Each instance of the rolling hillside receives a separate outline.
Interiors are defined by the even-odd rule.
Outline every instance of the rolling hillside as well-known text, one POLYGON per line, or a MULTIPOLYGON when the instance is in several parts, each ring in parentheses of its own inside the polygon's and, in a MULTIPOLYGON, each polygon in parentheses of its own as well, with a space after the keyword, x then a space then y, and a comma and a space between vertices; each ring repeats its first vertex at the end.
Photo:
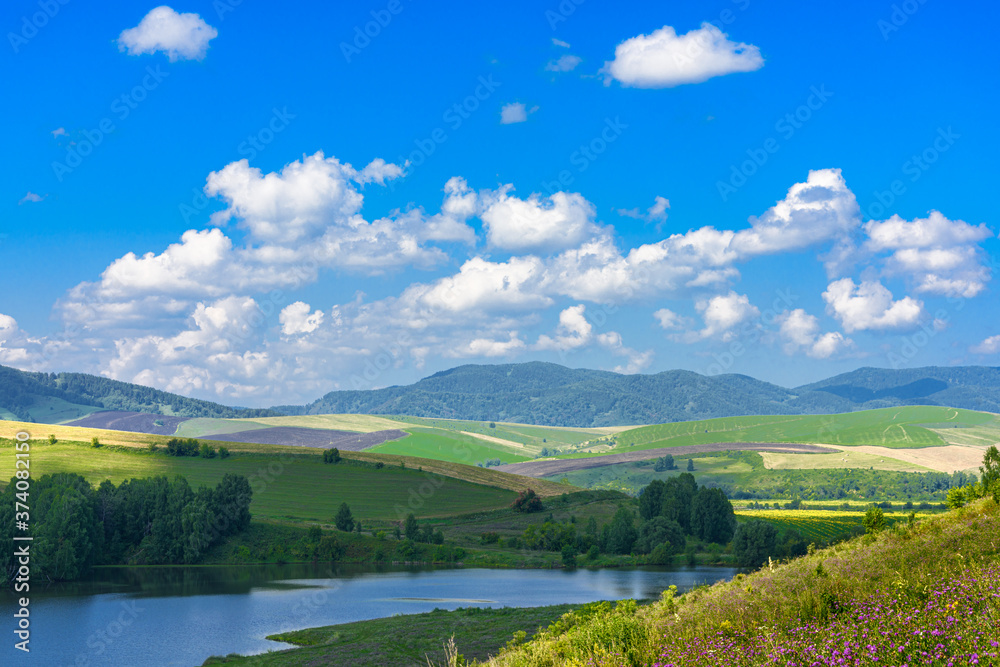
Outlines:
POLYGON ((687 371, 668 371, 651 375, 624 375, 603 371, 567 368, 553 364, 533 362, 503 365, 468 365, 437 373, 414 384, 374 390, 332 392, 307 406, 279 406, 274 409, 289 415, 344 413, 399 415, 581 427, 597 427, 633 424, 652 424, 751 415, 830 414, 908 405, 944 406, 1000 413, 1000 369, 992 367, 927 368, 900 370, 865 368, 792 390, 736 374, 708 377, 687 371))

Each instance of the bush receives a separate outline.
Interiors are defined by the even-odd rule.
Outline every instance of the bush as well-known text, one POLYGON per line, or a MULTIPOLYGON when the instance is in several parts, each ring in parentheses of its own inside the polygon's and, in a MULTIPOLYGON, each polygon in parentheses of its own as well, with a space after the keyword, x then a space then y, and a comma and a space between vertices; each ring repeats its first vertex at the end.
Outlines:
POLYGON ((49 444, 55 445, 58 441, 54 435, 51 434, 48 436, 49 444))
POLYGON ((216 452, 214 448, 203 442, 200 447, 200 457, 208 459, 215 458, 216 452))
POLYGON ((511 507, 517 511, 527 513, 541 511, 543 507, 541 500, 533 490, 529 488, 520 492, 511 505, 511 507))
POLYGON ((230 453, 228 449, 221 445, 218 449, 218 454, 221 459, 225 459, 229 457, 230 453))
POLYGON ((485 532, 480 535, 481 544, 485 545, 498 543, 499 539, 499 534, 496 532, 485 532))
POLYGON ((342 460, 338 448, 332 448, 323 452, 323 463, 337 464, 342 460))
POLYGON ((91 439, 91 446, 94 448, 99 448, 103 445, 99 442, 99 440, 96 436, 91 439))
POLYGON ((876 533, 884 529, 886 525, 884 514, 881 508, 876 505, 872 505, 866 512, 865 516, 861 522, 868 534, 876 533))
POLYGON ((576 550, 571 544, 567 544, 562 547, 561 553, 562 563, 564 567, 571 568, 576 568, 576 550))

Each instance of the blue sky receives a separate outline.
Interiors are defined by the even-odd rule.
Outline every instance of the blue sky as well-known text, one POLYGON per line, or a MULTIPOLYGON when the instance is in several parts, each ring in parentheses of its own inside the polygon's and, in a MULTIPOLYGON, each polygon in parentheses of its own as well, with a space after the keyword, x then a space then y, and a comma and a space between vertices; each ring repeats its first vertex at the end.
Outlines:
POLYGON ((26 369, 85 371, 228 403, 259 405, 310 400, 327 390, 403 384, 456 364, 543 360, 574 366, 647 373, 680 367, 708 374, 736 372, 791 386, 862 366, 996 365, 1000 347, 995 287, 998 76, 991 32, 1000 10, 980 3, 761 3, 750 0, 630 7, 601 1, 494 4, 392 2, 284 4, 226 0, 169 6, 109 1, 97 14, 72 1, 8 2, 2 12, 5 152, 0 179, 5 288, 0 303, 0 363, 26 369))

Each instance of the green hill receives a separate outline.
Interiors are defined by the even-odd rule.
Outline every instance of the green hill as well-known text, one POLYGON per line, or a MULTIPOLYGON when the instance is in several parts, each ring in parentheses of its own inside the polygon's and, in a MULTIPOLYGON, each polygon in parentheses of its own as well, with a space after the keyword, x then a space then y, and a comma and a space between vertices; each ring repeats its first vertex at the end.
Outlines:
POLYGON ((270 410, 234 408, 206 401, 193 399, 143 386, 80 373, 62 373, 58 374, 27 372, 0 365, 0 418, 41 423, 59 423, 76 419, 100 410, 134 411, 186 417, 209 417, 238 418, 271 416, 279 414, 270 410))
POLYGON ((693 372, 676 370, 649 375, 626 375, 586 369, 571 369, 551 363, 534 362, 502 365, 467 365, 434 374, 413 384, 373 390, 334 391, 306 406, 279 406, 274 409, 289 415, 344 413, 398 415, 582 427, 662 423, 750 415, 827 414, 909 405, 945 406, 1000 413, 1000 367, 925 368, 900 370, 865 368, 791 390, 742 375, 703 376, 693 372))

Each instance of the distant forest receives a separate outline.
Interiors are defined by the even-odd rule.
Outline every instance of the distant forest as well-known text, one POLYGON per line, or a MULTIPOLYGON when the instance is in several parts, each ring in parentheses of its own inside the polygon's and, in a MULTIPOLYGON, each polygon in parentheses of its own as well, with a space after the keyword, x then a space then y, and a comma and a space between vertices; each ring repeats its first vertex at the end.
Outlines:
POLYGON ((933 367, 901 370, 864 368, 792 390, 734 373, 706 377, 689 371, 673 370, 650 375, 623 375, 605 371, 566 368, 555 364, 532 362, 502 365, 468 365, 440 372, 410 385, 371 390, 333 391, 307 406, 276 406, 276 410, 289 414, 354 413, 413 415, 428 417, 586 427, 685 421, 742 415, 827 414, 906 405, 939 405, 1000 413, 1000 369, 991 367, 933 367))

